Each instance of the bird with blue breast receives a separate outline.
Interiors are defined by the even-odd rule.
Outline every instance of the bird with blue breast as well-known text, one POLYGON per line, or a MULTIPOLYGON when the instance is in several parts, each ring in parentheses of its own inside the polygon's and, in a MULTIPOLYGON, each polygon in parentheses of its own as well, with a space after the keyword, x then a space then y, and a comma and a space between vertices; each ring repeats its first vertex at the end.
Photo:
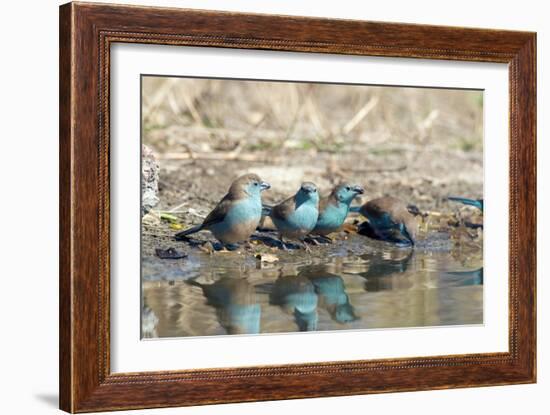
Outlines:
POLYGON ((279 204, 271 208, 264 207, 264 214, 270 216, 277 230, 283 249, 288 250, 283 238, 299 240, 304 248, 309 252, 309 247, 304 242, 304 238, 315 228, 319 214, 319 196, 317 186, 311 182, 304 182, 296 193, 279 204))
POLYGON ((234 249, 238 243, 247 241, 255 230, 260 221, 262 213, 262 200, 261 193, 270 188, 269 184, 261 180, 257 174, 250 173, 239 177, 232 183, 227 193, 216 206, 207 216, 203 223, 178 233, 174 236, 178 240, 185 240, 188 236, 200 231, 207 230, 211 232, 217 240, 221 242, 223 246, 230 249, 234 249))
POLYGON ((364 189, 358 185, 346 183, 341 183, 334 187, 328 196, 321 198, 319 205, 319 215, 315 226, 311 233, 323 237, 329 241, 333 241, 327 235, 337 231, 341 228, 350 210, 350 206, 353 200, 359 195, 364 194, 364 189))

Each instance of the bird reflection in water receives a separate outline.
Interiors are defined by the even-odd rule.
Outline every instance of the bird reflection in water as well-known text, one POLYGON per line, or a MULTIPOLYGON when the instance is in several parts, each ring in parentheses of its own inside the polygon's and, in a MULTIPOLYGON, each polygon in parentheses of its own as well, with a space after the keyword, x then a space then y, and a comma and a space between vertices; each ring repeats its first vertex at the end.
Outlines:
POLYGON ((294 315, 295 321, 300 331, 312 331, 317 330, 318 320, 318 314, 317 310, 318 302, 318 297, 313 284, 306 276, 300 275, 281 276, 275 281, 271 289, 270 298, 270 303, 279 306, 285 311, 294 315))
MULTIPOLYGON (((379 256, 370 256, 366 258, 368 263, 368 270, 359 274, 366 279, 365 284, 365 290, 373 292, 393 289, 396 282, 392 277, 406 272, 411 266, 414 255, 414 251, 411 250, 407 252, 398 252, 395 256, 391 255, 379 256)), ((398 284, 406 284, 406 281, 402 280, 398 284)))
POLYGON ((438 324, 479 324, 482 320, 483 271, 481 258, 464 250, 456 251, 397 248, 382 242, 374 242, 368 250, 347 255, 330 256, 306 265, 302 262, 261 267, 256 262, 224 271, 214 270, 184 281, 145 281, 144 288, 142 334, 144 338, 204 335, 276 333, 306 331, 418 326, 438 324))
POLYGON ((333 320, 339 323, 349 323, 358 319, 355 313, 354 308, 349 299, 344 282, 341 276, 328 272, 324 266, 311 266, 305 268, 299 275, 306 276, 312 283, 318 296, 319 307, 326 309, 333 320))
POLYGON ((187 281, 188 284, 201 288, 208 304, 215 307, 219 322, 224 327, 228 334, 258 334, 260 331, 261 309, 254 286, 248 282, 245 278, 237 278, 223 277, 212 284, 202 284, 192 279, 187 281))
POLYGON ((145 303, 142 309, 142 334, 141 332, 143 338, 154 338, 158 337, 158 333, 157 328, 159 321, 159 319, 151 308, 145 303))
POLYGON ((446 272, 444 275, 449 282, 455 282, 455 286, 464 286, 483 285, 483 267, 470 271, 446 272))

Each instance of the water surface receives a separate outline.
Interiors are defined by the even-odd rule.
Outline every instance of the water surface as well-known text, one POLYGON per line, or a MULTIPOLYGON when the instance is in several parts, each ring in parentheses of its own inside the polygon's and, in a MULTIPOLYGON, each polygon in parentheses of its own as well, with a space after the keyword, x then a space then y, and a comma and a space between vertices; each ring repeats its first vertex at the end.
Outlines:
POLYGON ((286 252, 274 249, 269 252, 279 257, 279 261, 271 264, 261 262, 249 251, 207 254, 197 249, 189 251, 189 257, 181 260, 164 260, 154 257, 144 257, 142 264, 142 290, 143 294, 142 337, 169 337, 272 333, 307 331, 412 327, 476 324, 483 324, 483 282, 482 251, 462 248, 443 238, 434 237, 432 241, 415 249, 398 247, 356 235, 345 241, 314 248, 314 254, 310 255, 299 249, 286 252))

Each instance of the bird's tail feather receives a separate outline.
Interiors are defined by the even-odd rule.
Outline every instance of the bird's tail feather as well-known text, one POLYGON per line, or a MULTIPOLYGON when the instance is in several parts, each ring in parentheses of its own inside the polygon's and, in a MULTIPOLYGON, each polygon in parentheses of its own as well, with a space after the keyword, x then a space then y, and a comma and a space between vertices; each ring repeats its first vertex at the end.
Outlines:
POLYGON ((185 280, 185 283, 189 285, 198 287, 203 288, 203 285, 195 280, 196 276, 195 278, 193 278, 185 280))
POLYGON ((176 234, 175 237, 176 240, 180 240, 185 239, 186 236, 193 234, 201 230, 202 230, 202 224, 201 224, 182 231, 176 234))
POLYGON ((273 206, 262 204, 262 216, 270 216, 273 208, 273 206))
POLYGON ((479 201, 471 199, 460 197, 449 196, 447 199, 453 201, 459 202, 466 205, 474 206, 480 209, 481 209, 481 205, 479 201))

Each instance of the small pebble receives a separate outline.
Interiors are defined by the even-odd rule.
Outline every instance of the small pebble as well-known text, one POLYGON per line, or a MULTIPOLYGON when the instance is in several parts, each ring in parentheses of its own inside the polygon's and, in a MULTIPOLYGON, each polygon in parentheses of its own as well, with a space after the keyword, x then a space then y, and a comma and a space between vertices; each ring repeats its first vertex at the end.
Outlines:
POLYGON ((183 252, 179 251, 172 247, 171 247, 167 249, 157 248, 155 251, 157 256, 162 259, 181 259, 187 257, 187 254, 183 252))

